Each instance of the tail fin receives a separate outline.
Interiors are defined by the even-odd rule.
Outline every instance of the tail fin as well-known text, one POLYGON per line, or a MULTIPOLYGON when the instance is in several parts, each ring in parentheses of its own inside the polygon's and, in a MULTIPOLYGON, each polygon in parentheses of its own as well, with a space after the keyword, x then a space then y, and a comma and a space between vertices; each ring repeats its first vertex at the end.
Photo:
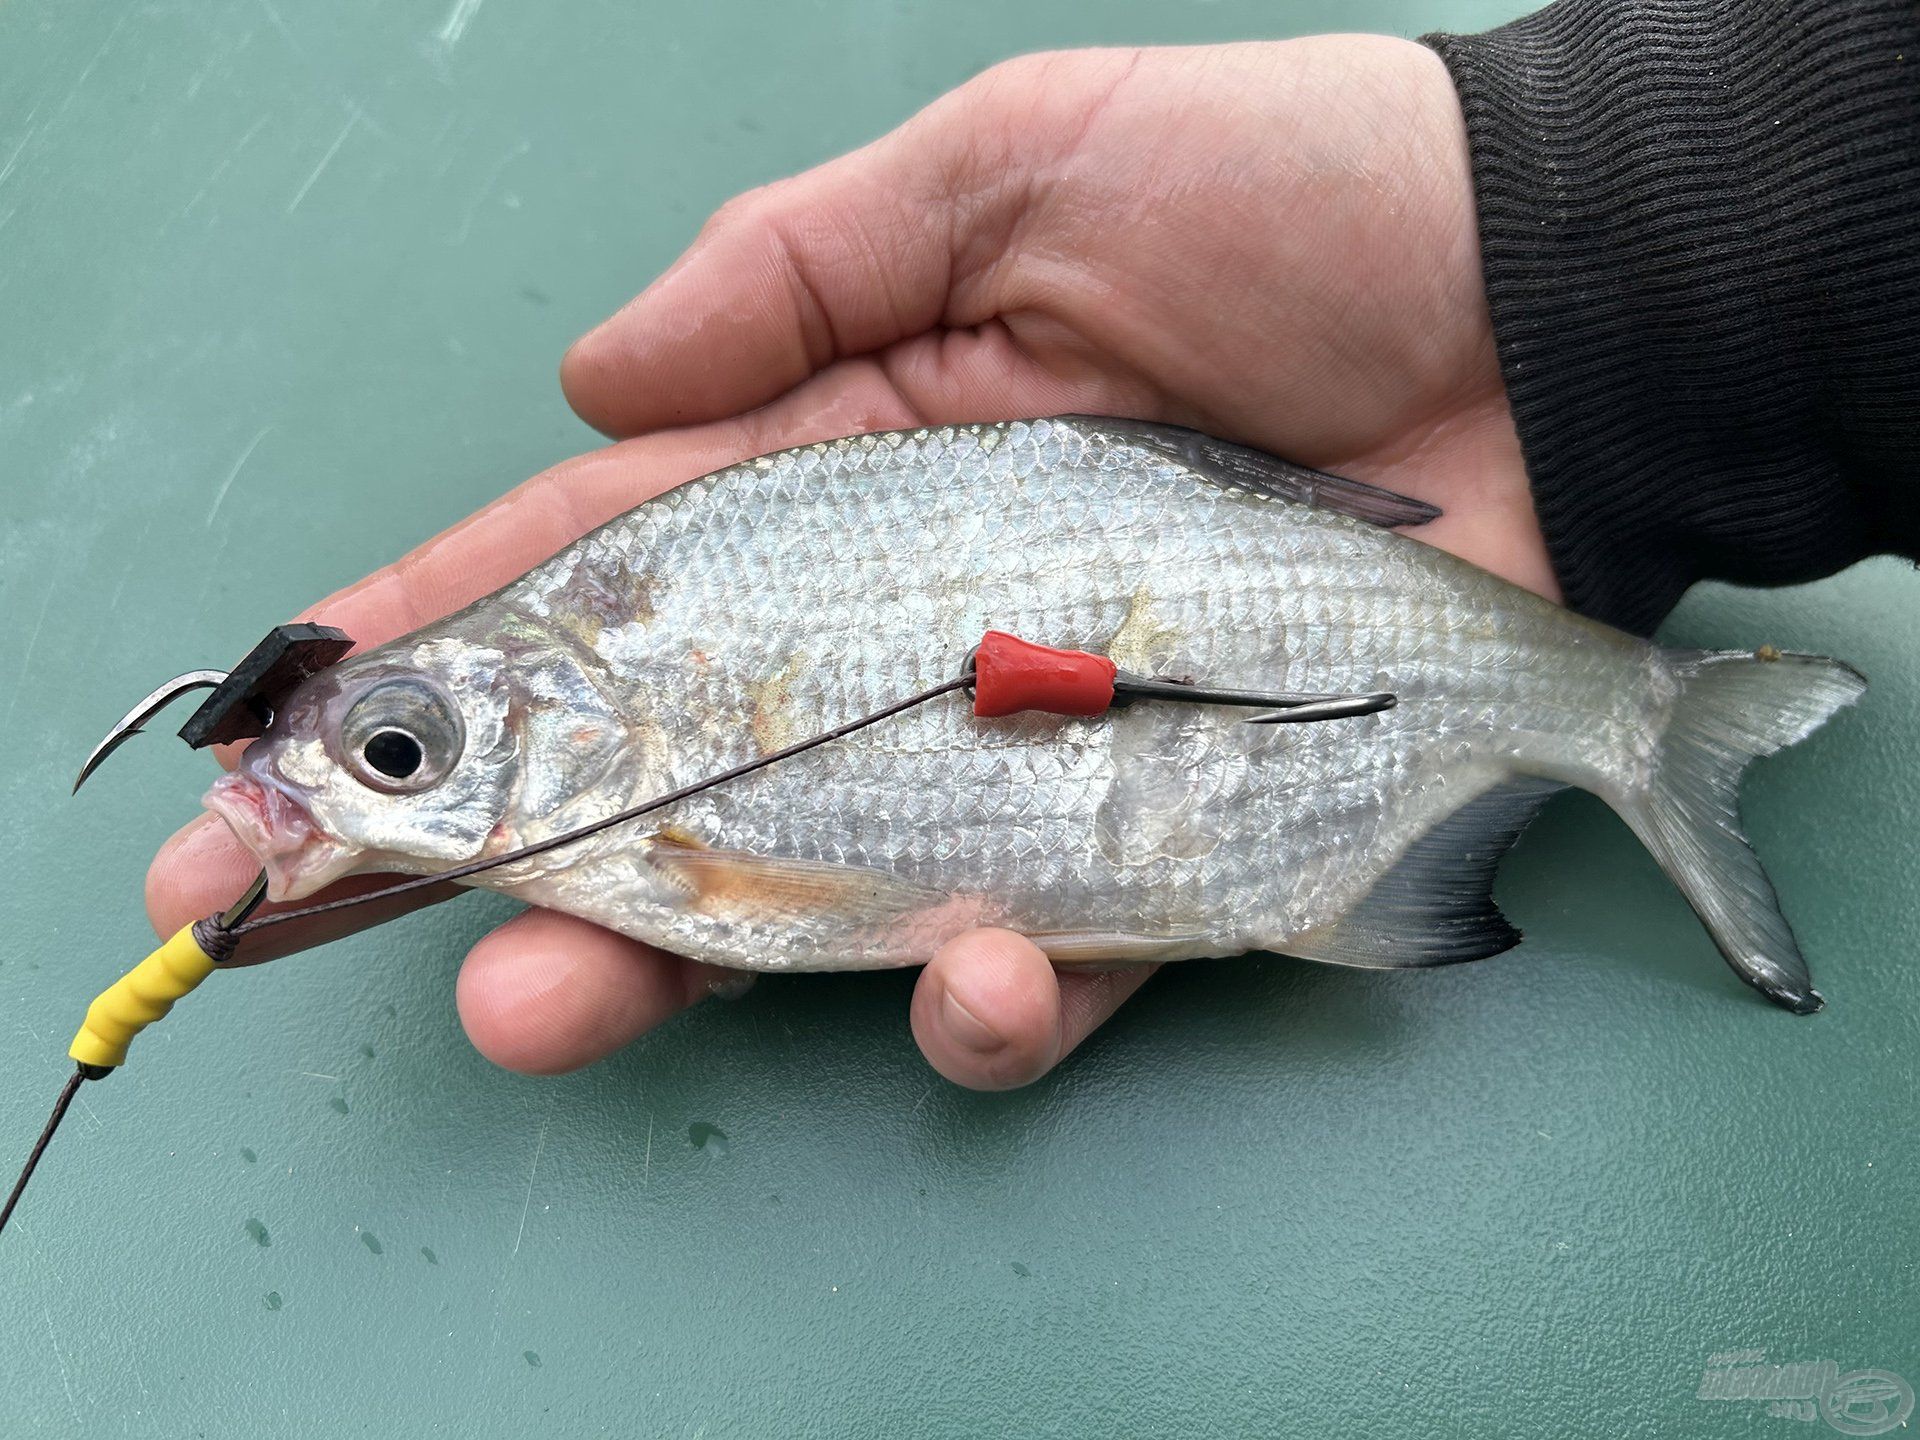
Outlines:
POLYGON ((1748 762, 1801 740, 1864 692, 1867 681, 1853 668, 1831 658, 1779 652, 1768 647, 1756 652, 1670 651, 1666 658, 1681 688, 1645 790, 1618 808, 1689 902, 1736 973, 1775 1002, 1799 1014, 1813 1013, 1823 1004, 1764 870, 1740 828, 1738 782, 1748 762))

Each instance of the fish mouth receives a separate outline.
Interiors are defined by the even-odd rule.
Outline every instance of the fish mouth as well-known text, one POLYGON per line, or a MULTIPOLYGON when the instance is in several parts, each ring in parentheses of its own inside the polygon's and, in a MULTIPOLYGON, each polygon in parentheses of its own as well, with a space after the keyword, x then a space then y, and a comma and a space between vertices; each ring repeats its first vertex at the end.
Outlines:
POLYGON ((298 900, 310 895, 353 870, 357 853, 325 833, 304 805, 280 788, 242 771, 220 776, 202 799, 205 808, 225 821, 232 833, 260 862, 268 880, 268 899, 275 901, 298 900))

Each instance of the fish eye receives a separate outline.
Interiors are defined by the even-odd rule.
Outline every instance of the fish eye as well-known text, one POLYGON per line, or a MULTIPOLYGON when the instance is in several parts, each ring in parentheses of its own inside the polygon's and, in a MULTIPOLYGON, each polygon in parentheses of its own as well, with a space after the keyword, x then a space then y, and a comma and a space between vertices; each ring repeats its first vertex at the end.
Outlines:
POLYGON ((358 779, 372 788, 391 793, 410 793, 428 788, 445 777, 459 757, 464 737, 459 711, 439 687, 421 677, 405 676, 377 682, 358 697, 345 715, 340 732, 341 758, 358 779))
POLYGON ((386 729, 377 732, 362 745, 361 753, 367 764, 380 773, 395 779, 408 779, 416 773, 424 762, 424 751, 418 739, 402 730, 386 729))

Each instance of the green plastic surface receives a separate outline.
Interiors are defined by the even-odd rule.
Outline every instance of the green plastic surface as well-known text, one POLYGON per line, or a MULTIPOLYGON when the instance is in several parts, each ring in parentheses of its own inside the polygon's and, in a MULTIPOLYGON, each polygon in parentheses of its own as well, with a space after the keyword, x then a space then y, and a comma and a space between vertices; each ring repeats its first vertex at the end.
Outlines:
MULTIPOLYGON (((1508 864, 1499 891, 1529 942, 1498 960, 1432 973, 1364 975, 1275 960, 1192 964, 1163 975, 1053 1079, 1011 1096, 960 1093, 924 1069, 905 1027, 910 976, 792 978, 699 1010, 605 1065, 556 1081, 498 1072, 460 1037, 450 987, 463 948, 506 907, 477 896, 322 952, 213 981, 140 1042, 127 1071, 85 1090, 0 1251, 0 1436, 1513 1434, 1758 1436, 1827 1433, 1749 1402, 1695 1398, 1711 1356, 1739 1349, 1920 1379, 1916 1160, 1920 581, 1885 561, 1798 593, 1696 595, 1669 631, 1689 644, 1771 643, 1847 656, 1874 679, 1864 704, 1750 779, 1747 815, 1831 1007, 1796 1020, 1740 988, 1648 857, 1595 801, 1558 801, 1508 864)), ((1515 4, 811 0, 769 5, 14 0, 0 8, 0 983, 0 1163, 10 1177, 68 1069, 63 1050, 88 998, 149 948, 140 881, 153 845, 191 813, 208 766, 157 730, 68 799, 79 758, 133 699, 178 669, 230 663, 269 626, 594 438, 565 410, 552 375, 564 343, 642 286, 728 194, 862 142, 997 57, 1050 44, 1255 37, 1330 28, 1480 28, 1515 4)))

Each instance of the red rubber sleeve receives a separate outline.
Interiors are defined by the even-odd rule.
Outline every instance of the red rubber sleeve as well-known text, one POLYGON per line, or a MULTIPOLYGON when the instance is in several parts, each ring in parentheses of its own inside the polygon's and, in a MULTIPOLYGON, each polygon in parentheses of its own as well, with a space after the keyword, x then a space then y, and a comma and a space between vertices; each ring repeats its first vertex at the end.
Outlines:
POLYGON ((1066 716, 1094 716, 1106 712, 1113 702, 1116 665, 1110 659, 1082 651, 1046 647, 1000 631, 987 631, 974 657, 975 675, 974 714, 984 718, 1036 711, 1066 716))

